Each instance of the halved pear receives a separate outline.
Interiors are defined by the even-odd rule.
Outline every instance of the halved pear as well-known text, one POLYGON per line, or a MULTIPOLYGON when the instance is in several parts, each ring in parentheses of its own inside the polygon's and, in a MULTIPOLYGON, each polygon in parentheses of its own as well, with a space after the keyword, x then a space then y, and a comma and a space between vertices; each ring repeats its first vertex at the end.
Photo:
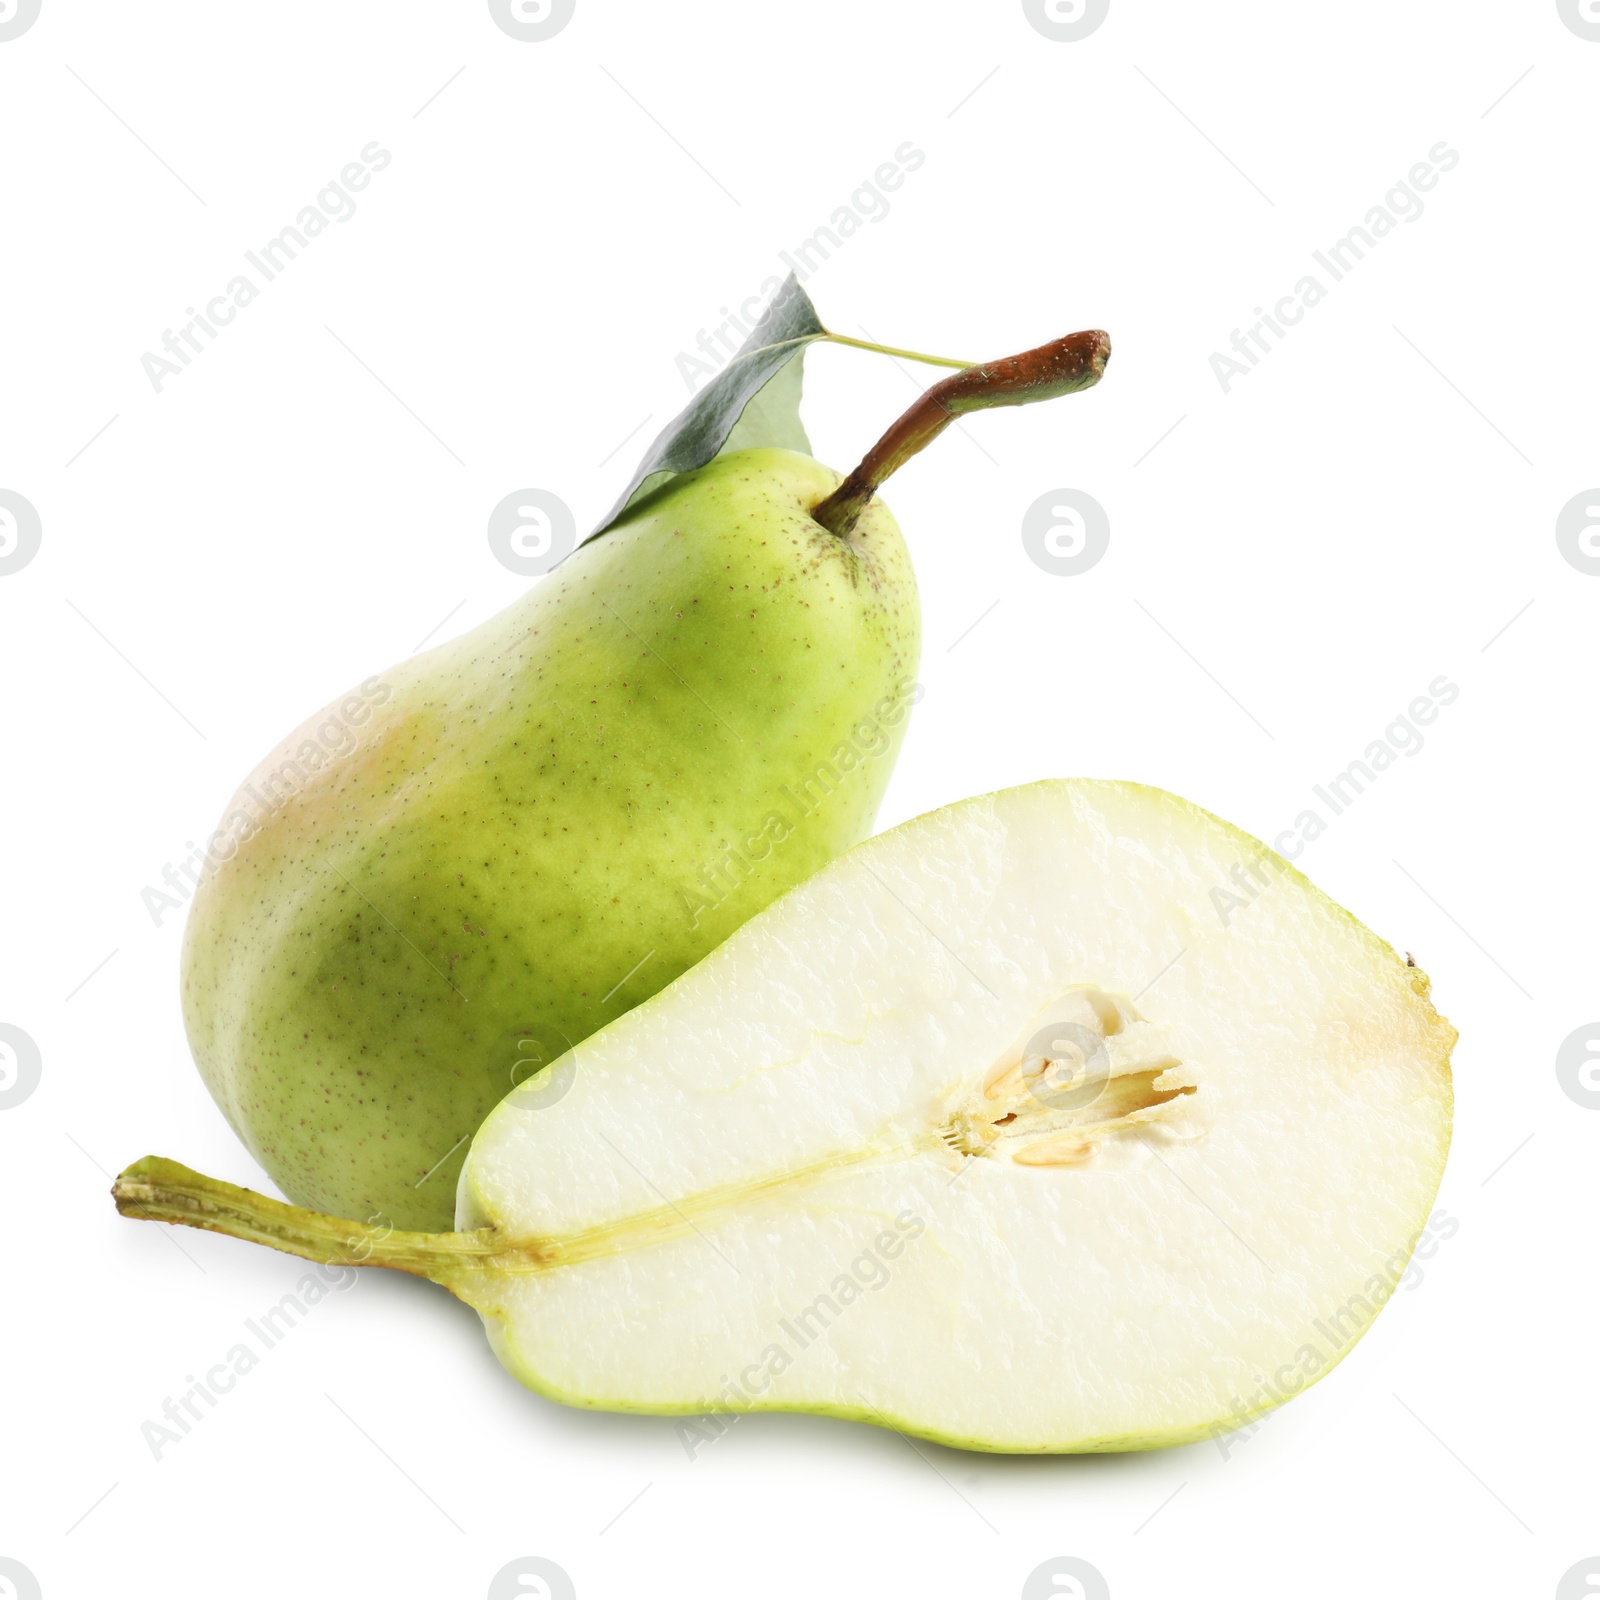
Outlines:
POLYGON ((242 1234, 321 1260, 364 1259, 433 1277, 480 1310, 502 1363, 531 1388, 572 1405, 667 1414, 792 1409, 870 1420, 959 1446, 1014 1452, 1120 1450, 1181 1443, 1234 1427, 1325 1374, 1391 1295, 1428 1216, 1449 1148, 1453 1031, 1429 1003, 1426 977, 1254 839, 1170 794, 1126 783, 1043 782, 945 808, 861 845, 785 896, 676 982, 506 1098, 480 1129, 461 1177, 455 1235, 394 1235, 296 1210, 149 1159, 118 1180, 123 1210, 242 1234))

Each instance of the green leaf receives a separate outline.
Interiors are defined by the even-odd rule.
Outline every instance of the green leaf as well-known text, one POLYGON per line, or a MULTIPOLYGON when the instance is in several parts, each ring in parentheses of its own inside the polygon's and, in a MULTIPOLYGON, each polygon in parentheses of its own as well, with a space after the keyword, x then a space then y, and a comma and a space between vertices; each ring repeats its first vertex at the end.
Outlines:
POLYGON ((779 447, 810 453, 810 445, 799 417, 804 348, 828 333, 795 275, 791 273, 729 364, 693 398, 652 443, 621 497, 588 537, 595 538, 607 531, 629 506, 676 475, 703 466, 719 454, 736 449, 779 447))
POLYGON ((799 344, 790 359, 783 361, 761 389, 748 402, 718 453, 754 448, 784 448, 811 455, 811 445, 799 413, 802 395, 803 365, 806 344, 799 344))

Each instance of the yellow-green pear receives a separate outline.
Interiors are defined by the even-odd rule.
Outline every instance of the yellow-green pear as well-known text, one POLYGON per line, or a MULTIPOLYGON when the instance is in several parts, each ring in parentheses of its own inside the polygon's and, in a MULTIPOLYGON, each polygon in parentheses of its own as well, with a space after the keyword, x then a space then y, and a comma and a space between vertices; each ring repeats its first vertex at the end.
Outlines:
MULTIPOLYGON (((915 403, 846 479, 792 449, 733 449, 651 488, 523 598, 467 635, 370 678, 291 735, 243 784, 209 852, 184 941, 185 1024, 200 1071, 238 1134, 290 1199, 304 1206, 411 1230, 449 1229, 468 1142, 489 1111, 518 1084, 683 973, 764 906, 870 833, 918 689, 919 611, 911 563, 877 485, 963 412, 1069 394, 1098 381, 1110 349, 1098 331, 954 374, 915 403)), ((700 450, 711 424, 697 401, 674 426, 700 450)), ((750 383, 736 372, 723 387, 744 408, 750 383)), ((797 341, 780 339, 755 353, 769 364, 797 341)))

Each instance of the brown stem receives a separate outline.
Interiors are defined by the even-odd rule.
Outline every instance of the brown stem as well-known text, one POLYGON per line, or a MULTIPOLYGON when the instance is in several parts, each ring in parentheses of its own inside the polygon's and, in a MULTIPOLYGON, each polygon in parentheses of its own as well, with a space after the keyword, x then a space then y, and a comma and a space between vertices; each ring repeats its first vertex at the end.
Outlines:
POLYGON ((838 537, 847 537, 879 486, 896 470, 935 439, 958 415, 991 407, 1027 404, 1088 389, 1100 380, 1111 352, 1110 337, 1103 331, 1082 331, 1012 357, 970 366, 927 390, 885 433, 843 482, 812 511, 814 519, 838 537))

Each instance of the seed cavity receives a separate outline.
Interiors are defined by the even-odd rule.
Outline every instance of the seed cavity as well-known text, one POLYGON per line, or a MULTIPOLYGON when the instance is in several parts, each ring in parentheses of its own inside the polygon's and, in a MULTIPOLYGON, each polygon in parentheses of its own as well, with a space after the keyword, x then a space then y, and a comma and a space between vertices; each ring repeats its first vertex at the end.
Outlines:
POLYGON ((1029 1168, 1086 1167, 1103 1152, 1157 1124, 1172 1123, 1181 1102, 1199 1092, 1200 1084, 1175 1051, 1171 1031, 1140 1016, 1128 999, 1093 985, 1078 985, 1064 992, 989 1068, 976 1091, 965 1096, 938 1130, 941 1141, 962 1157, 1007 1160, 1029 1168))

